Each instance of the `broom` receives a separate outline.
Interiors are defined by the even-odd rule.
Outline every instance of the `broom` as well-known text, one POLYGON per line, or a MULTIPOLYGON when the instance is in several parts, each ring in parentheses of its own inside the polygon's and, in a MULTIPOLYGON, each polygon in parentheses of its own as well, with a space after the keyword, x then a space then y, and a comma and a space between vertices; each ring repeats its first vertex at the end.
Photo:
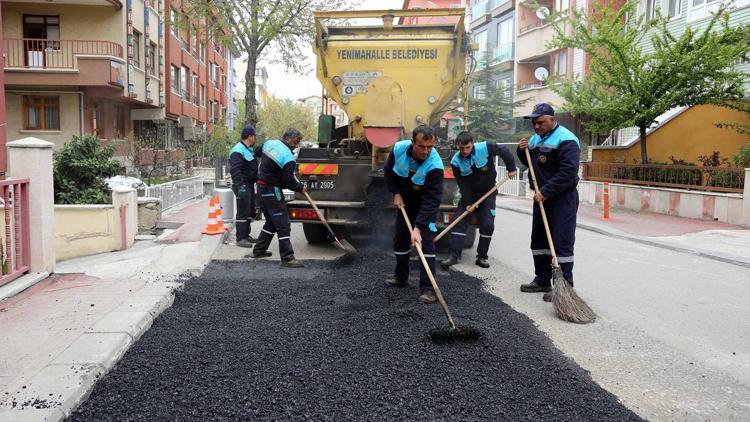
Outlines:
MULTIPOLYGON (((549 225, 543 203, 538 201, 552 258, 553 289, 551 295, 556 314, 561 319, 570 322, 583 324, 593 322, 596 318, 596 314, 575 291, 572 285, 565 279, 558 261, 551 236, 549 225)), ((535 191, 538 195, 540 193, 533 165, 528 148, 524 148, 535 191)))
MULTIPOLYGON (((452 340, 465 341, 477 340, 481 333, 478 329, 468 326, 457 326, 454 322, 451 314, 426 260, 420 244, 416 242, 412 242, 417 251, 423 266, 429 278, 436 295, 448 320, 450 326, 447 328, 433 328, 429 333, 431 339, 437 342, 454 341, 452 340)), ((413 230, 407 214, 403 206, 399 207, 409 231, 410 235, 413 230)))

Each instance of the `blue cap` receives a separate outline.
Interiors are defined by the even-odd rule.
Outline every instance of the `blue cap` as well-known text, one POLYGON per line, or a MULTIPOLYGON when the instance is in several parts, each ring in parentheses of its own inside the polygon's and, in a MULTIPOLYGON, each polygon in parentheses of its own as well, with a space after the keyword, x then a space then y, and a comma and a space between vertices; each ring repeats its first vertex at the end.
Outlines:
POLYGON ((246 125, 243 129, 241 133, 241 139, 245 139, 256 134, 255 128, 251 125, 246 125))
POLYGON ((540 103, 535 105, 533 109, 531 114, 522 117, 525 119, 533 119, 545 115, 554 116, 555 114, 554 109, 549 104, 545 103, 540 103))

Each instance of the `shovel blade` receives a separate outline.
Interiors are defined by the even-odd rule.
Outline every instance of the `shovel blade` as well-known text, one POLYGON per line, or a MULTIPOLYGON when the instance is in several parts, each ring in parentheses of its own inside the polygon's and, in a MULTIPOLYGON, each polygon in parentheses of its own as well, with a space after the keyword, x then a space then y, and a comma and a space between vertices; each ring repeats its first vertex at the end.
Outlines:
POLYGON ((333 245, 342 250, 348 253, 356 253, 356 248, 353 247, 347 240, 343 239, 334 238, 333 245))

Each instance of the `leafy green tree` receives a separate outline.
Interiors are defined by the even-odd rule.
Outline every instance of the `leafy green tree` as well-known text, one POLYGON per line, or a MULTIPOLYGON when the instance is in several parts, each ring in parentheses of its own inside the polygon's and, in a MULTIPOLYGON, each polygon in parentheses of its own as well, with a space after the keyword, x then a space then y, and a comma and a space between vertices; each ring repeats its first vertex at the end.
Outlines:
POLYGON ((280 99, 271 97, 265 106, 259 110, 259 122, 257 127, 259 141, 264 141, 268 139, 280 139, 286 129, 290 127, 298 129, 302 134, 304 140, 317 140, 317 126, 316 117, 313 111, 302 103, 296 102, 286 99, 280 99))
MULTIPOLYGON (((730 122, 721 122, 716 124, 717 127, 722 128, 732 129, 738 132, 738 133, 746 135, 750 137, 750 123, 730 122)), ((750 119, 750 101, 746 100, 742 100, 734 103, 730 103, 726 104, 727 107, 741 112, 745 113, 748 119, 750 119)))
POLYGON ((484 95, 480 98, 469 98, 468 127, 476 139, 483 139, 498 142, 515 142, 513 108, 522 106, 526 101, 513 101, 512 94, 513 90, 512 86, 503 87, 498 84, 499 74, 498 68, 492 66, 492 59, 488 51, 481 60, 480 69, 472 74, 470 78, 470 86, 479 86, 484 95))
POLYGON ((88 135, 82 137, 75 136, 61 150, 54 153, 54 165, 53 172, 55 204, 111 204, 111 193, 104 180, 124 171, 122 164, 111 157, 116 147, 110 145, 104 147, 96 136, 88 135))
POLYGON ((593 3, 591 14, 574 9, 569 16, 553 16, 553 24, 556 35, 548 48, 579 48, 590 56, 590 69, 584 78, 553 80, 552 87, 566 102, 565 108, 574 115, 586 115, 591 118, 585 125, 595 133, 605 133, 613 129, 636 126, 640 130, 641 162, 648 163, 646 131, 656 120, 658 116, 675 107, 708 104, 720 105, 742 99, 748 75, 738 71, 733 64, 750 51, 750 27, 746 24, 730 27, 728 11, 724 6, 710 19, 704 29, 689 26, 679 35, 671 33, 667 26, 668 18, 647 19, 636 13, 637 0, 629 0, 620 8, 614 0, 593 3), (653 47, 653 52, 644 48, 649 42, 653 47))
POLYGON ((306 52, 311 48, 314 37, 314 23, 313 12, 317 10, 337 10, 345 6, 352 7, 351 0, 241 0, 226 1, 184 0, 182 10, 199 22, 201 18, 214 23, 214 26, 225 30, 225 42, 237 44, 247 56, 247 68, 244 76, 245 82, 245 106, 244 121, 255 125, 258 121, 256 106, 255 72, 259 61, 265 57, 283 63, 287 68, 299 73, 305 69, 306 52), (272 49, 274 54, 269 54, 272 49))

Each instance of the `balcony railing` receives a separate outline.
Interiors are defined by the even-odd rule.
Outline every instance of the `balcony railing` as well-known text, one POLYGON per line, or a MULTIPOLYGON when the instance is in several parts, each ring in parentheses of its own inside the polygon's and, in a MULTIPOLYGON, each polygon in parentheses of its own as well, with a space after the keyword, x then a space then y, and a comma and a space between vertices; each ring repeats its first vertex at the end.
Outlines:
POLYGON ((4 50, 6 57, 5 68, 47 69, 75 69, 77 65, 76 56, 108 56, 123 58, 123 47, 116 43, 108 41, 78 40, 30 39, 11 39, 4 39, 4 50))
POLYGON ((525 89, 539 88, 544 87, 548 85, 548 83, 545 79, 545 81, 538 81, 522 83, 517 84, 516 90, 518 91, 527 90, 525 89))
POLYGON ((588 180, 671 188, 734 193, 742 193, 744 188, 744 168, 710 167, 679 165, 651 165, 608 163, 592 162, 584 165, 584 179, 588 180))
POLYGON ((511 60, 513 57, 513 43, 509 43, 493 47, 493 60, 499 62, 511 60))

